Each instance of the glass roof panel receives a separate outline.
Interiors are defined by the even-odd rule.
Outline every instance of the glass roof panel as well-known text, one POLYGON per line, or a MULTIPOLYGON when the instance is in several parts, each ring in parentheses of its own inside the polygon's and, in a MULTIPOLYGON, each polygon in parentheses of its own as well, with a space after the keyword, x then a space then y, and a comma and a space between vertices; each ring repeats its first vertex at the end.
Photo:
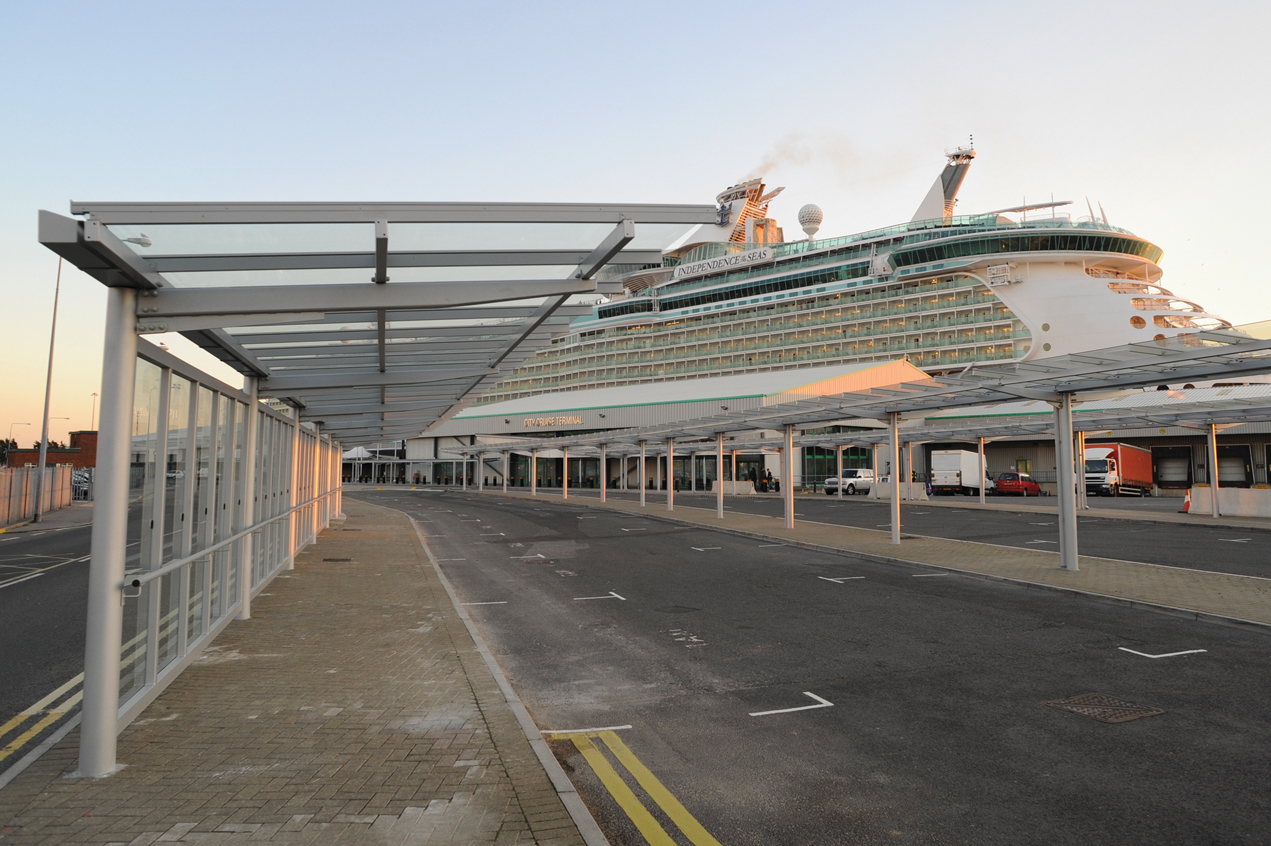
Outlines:
POLYGON ((108 229, 120 239, 147 237, 153 243, 148 247, 132 244, 134 251, 143 256, 180 255, 208 255, 303 252, 365 252, 374 249, 374 223, 319 224, 301 224, 204 224, 110 225, 108 229))
MULTIPOLYGON (((163 277, 179 288, 351 284, 370 283, 375 271, 367 268, 260 270, 247 271, 167 272, 163 277)), ((389 267, 390 284, 397 282, 529 280, 566 279, 574 272, 575 266, 493 266, 424 268, 416 267, 389 267)))
MULTIPOLYGON (((120 239, 147 237, 152 245, 130 244, 142 256, 250 254, 338 252, 371 252, 375 247, 373 223, 310 223, 302 224, 113 224, 107 228, 120 239)), ((604 223, 389 223, 389 252, 543 249, 594 250, 613 230, 615 225, 604 223)), ((635 239, 628 245, 629 249, 664 249, 686 233, 693 225, 637 223, 635 239)))

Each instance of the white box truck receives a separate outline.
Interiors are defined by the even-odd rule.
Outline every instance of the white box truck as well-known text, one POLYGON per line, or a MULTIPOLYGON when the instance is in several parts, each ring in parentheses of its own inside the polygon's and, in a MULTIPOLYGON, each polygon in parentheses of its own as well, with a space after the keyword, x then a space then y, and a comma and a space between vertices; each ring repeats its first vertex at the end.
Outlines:
MULTIPOLYGON (((984 482, 980 476, 980 458, 978 453, 964 450, 933 450, 931 454, 932 484, 934 493, 971 494, 978 495, 980 487, 984 482)), ((991 482, 985 492, 989 494, 992 490, 991 482)))

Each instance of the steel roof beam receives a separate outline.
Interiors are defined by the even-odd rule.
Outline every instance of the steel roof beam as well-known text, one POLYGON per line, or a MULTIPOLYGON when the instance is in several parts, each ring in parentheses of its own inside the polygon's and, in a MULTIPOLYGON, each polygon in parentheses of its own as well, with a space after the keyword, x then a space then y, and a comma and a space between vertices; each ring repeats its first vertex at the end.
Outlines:
MULTIPOLYGON (((265 333, 237 333, 233 336, 242 344, 259 352, 267 351, 269 347, 264 345, 290 344, 295 345, 326 342, 339 342, 349 340, 374 340, 378 337, 376 329, 355 329, 351 330, 311 331, 265 333)), ((388 328, 385 335, 389 339, 406 338, 422 341, 435 341, 446 338, 479 338, 513 334, 519 329, 516 323, 508 323, 489 326, 463 327, 388 328)))
POLYGON ((148 292, 148 296, 138 297, 138 316, 140 321, 151 322, 170 316, 312 312, 347 312, 374 309, 411 309, 448 308, 530 298, 566 296, 594 291, 596 284, 582 279, 560 280, 515 280, 403 283, 389 285, 359 284, 162 289, 148 292))
POLYGON ((718 214, 714 205, 688 204, 479 203, 416 202, 412 203, 235 202, 231 203, 172 202, 166 203, 130 202, 71 202, 70 207, 72 215, 89 214, 107 224, 264 224, 287 223, 374 223, 380 220, 397 223, 617 223, 624 218, 652 224, 693 224, 714 223, 718 214))
POLYGON ((421 370, 397 370, 385 373, 364 371, 315 373, 291 376, 274 376, 261 380, 258 390, 261 396, 276 396, 294 393, 302 396, 311 391, 323 391, 350 388, 402 385, 416 385, 463 379, 496 373, 489 367, 435 367, 421 370))
MULTIPOLYGON (((353 252, 312 253, 205 254, 146 256, 144 260, 157 272, 228 272, 300 270, 372 269, 376 267, 375 253, 353 252)), ((541 266, 574 267, 585 263, 594 251, 584 249, 560 250, 432 251, 387 252, 386 268, 445 267, 520 267, 541 266)), ((624 264, 659 264, 663 255, 657 250, 624 251, 616 257, 624 264)))

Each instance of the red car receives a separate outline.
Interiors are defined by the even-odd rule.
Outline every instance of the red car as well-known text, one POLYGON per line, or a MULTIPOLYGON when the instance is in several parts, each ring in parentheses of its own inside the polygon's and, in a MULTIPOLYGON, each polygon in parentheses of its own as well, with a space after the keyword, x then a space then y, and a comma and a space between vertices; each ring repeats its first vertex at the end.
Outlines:
POLYGON ((1041 492, 1040 485, 1031 478, 1028 474, 1015 472, 1002 472, 996 480, 996 495, 1018 494, 1026 497, 1031 496, 1040 496, 1041 492))

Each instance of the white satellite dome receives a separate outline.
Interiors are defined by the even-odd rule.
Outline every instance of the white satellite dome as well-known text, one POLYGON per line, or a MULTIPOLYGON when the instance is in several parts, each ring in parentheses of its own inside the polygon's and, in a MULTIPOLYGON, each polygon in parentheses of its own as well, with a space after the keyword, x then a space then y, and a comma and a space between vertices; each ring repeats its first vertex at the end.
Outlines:
POLYGON ((823 220, 823 213, 821 208, 814 204, 808 204, 799 209, 797 217, 799 224, 810 241, 818 231, 823 220))

